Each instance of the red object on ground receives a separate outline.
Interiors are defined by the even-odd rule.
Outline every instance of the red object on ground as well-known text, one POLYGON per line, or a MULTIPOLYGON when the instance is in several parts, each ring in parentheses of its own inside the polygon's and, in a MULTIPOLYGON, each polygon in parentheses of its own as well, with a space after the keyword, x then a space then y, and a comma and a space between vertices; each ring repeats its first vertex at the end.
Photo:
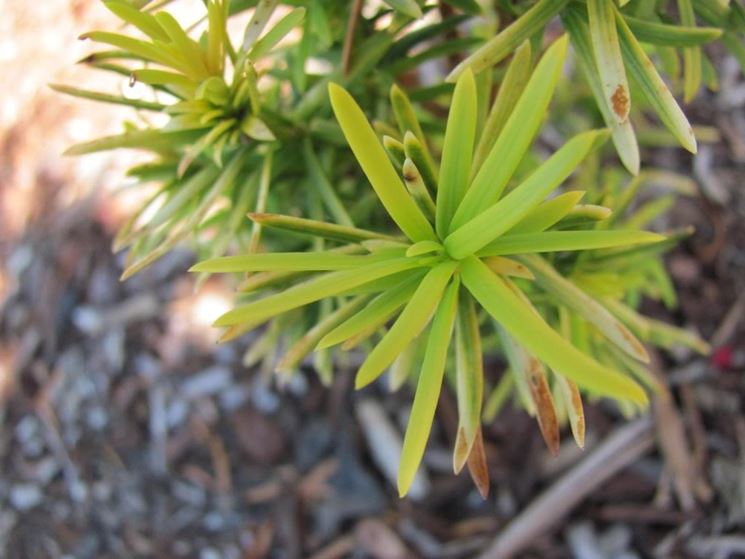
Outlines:
POLYGON ((717 367, 721 369, 728 369, 732 367, 733 363, 733 351, 731 346, 722 346, 714 351, 711 358, 712 363, 717 367))

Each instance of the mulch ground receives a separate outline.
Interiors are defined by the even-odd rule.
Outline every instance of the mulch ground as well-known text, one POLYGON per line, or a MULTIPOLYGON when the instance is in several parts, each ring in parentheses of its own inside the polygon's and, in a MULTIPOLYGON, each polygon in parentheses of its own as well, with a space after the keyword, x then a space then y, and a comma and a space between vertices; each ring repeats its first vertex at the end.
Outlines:
MULTIPOLYGON (((722 142, 703 146, 695 161, 663 148, 648 155, 657 164, 693 176, 702 187, 699 197, 678 199, 666 226, 694 225, 698 233, 670 254, 667 261, 681 301, 675 313, 647 303, 647 312, 697 331, 715 347, 710 358, 679 351, 659 354, 658 364, 671 390, 655 403, 653 418, 630 423, 605 404, 588 405, 588 443, 584 452, 574 448, 568 433, 558 458, 549 457, 533 419, 509 406, 484 431, 492 488, 483 501, 466 474, 452 476, 450 455, 456 423, 454 395, 444 392, 414 499, 398 499, 390 473, 412 397, 407 390, 392 395, 380 384, 355 394, 350 370, 338 370, 331 389, 321 387, 310 368, 280 388, 266 371, 240 363, 252 337, 218 347, 208 319, 231 299, 230 287, 213 280, 195 294, 193 281, 185 272, 194 257, 187 251, 175 251, 129 282, 119 283, 123 258, 110 252, 110 240, 121 213, 105 190, 70 201, 65 189, 81 175, 40 152, 41 138, 67 119, 66 105, 50 106, 52 97, 29 99, 20 121, 2 131, 0 150, 6 165, 0 177, 3 201, 24 192, 26 213, 19 221, 18 207, 3 203, 0 293, 0 556, 16 559, 198 558, 203 559, 315 558, 426 558, 505 557, 519 546, 517 557, 610 559, 652 557, 745 557, 745 289, 745 82, 728 60, 724 62, 721 92, 707 95, 691 109, 695 122, 717 128, 722 142)), ((502 372, 502 363, 492 362, 486 371, 494 379, 502 372)))

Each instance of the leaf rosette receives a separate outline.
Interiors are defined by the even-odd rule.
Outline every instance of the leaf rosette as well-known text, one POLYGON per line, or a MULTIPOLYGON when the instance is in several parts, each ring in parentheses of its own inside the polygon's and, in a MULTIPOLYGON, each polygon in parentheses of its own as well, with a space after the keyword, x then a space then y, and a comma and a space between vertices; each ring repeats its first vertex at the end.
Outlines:
MULTIPOLYGON (((194 272, 243 272, 284 278, 285 284, 268 296, 252 299, 221 316, 214 324, 225 328, 224 341, 238 336, 275 317, 321 300, 336 300, 336 309, 299 341, 302 351, 289 349, 295 363, 302 353, 342 344, 349 349, 368 339, 371 348, 356 375, 356 388, 363 388, 404 360, 414 367, 411 351, 423 355, 400 467, 399 490, 405 495, 421 460, 451 351, 455 353, 455 372, 460 418, 454 461, 456 471, 468 463, 472 473, 480 471, 472 454, 480 448, 480 424, 483 390, 481 314, 492 318, 525 387, 528 400, 540 408, 539 419, 545 436, 553 427, 547 410, 553 406, 546 368, 560 381, 570 402, 576 404, 580 390, 595 396, 611 397, 631 407, 647 405, 646 391, 628 374, 603 363, 571 342, 530 298, 540 291, 531 285, 545 278, 566 280, 540 256, 617 247, 644 246, 664 242, 664 236, 634 229, 573 229, 582 192, 572 191, 549 197, 609 135, 607 130, 594 130, 576 135, 526 176, 510 182, 538 132, 559 77, 567 46, 567 37, 560 38, 548 49, 524 83, 510 116, 477 132, 475 76, 467 69, 457 78, 438 167, 434 162, 410 104, 401 91, 392 93, 397 119, 409 140, 419 151, 404 148, 404 162, 398 170, 361 109, 345 89, 333 83, 328 87, 332 108, 357 161, 400 234, 383 233, 307 219, 264 214, 250 216, 267 227, 304 232, 342 245, 319 252, 252 254, 222 257, 196 264, 194 272), (437 183, 428 186, 419 167, 427 165, 437 183), (485 155, 480 163, 473 158, 480 148, 485 155)), ((632 360, 642 362, 648 359, 642 343, 600 303, 575 286, 571 293, 589 307, 567 307, 632 360)), ((499 110, 505 96, 515 96, 503 83, 491 111, 499 110)))

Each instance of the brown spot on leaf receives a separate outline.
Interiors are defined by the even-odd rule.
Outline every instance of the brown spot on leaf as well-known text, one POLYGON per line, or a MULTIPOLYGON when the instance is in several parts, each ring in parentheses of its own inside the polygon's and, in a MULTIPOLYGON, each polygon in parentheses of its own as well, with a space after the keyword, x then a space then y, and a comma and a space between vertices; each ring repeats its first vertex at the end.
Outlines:
POLYGON ((479 427, 475 438, 467 461, 469 472, 482 498, 486 499, 489 493, 490 479, 486 458, 481 428, 479 427))
POLYGON ((625 119, 629 111, 629 97, 624 85, 619 84, 611 97, 612 108, 615 114, 620 118, 625 119))
POLYGON ((527 364, 526 371, 528 378, 531 395, 536 408, 538 422, 541 433, 551 454, 555 456, 558 454, 560 444, 559 425, 550 388, 547 381, 545 373, 541 364, 537 359, 531 357, 527 364))

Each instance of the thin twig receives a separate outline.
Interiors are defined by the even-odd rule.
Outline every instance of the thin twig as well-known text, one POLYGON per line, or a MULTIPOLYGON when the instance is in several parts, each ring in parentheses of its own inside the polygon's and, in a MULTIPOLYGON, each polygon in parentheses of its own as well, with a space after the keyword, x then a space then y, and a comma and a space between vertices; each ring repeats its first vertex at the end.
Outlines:
POLYGON ((535 500, 517 517, 504 530, 477 559, 504 559, 513 555, 524 548, 554 525, 587 496, 612 476, 639 458, 652 448, 654 442, 651 417, 645 416, 620 428, 602 443, 584 460, 566 474, 535 500))
POLYGON ((696 484, 697 473, 695 464, 687 437, 683 420, 667 385, 664 376, 661 372, 661 357, 655 349, 649 349, 652 364, 651 371, 660 383, 660 390, 654 399, 653 409, 659 446, 665 459, 665 468, 670 476, 670 480, 679 504, 684 511, 689 512, 695 508, 696 502, 694 495, 694 488, 696 484))
POLYGON ((343 47, 342 56, 342 70, 345 77, 348 73, 351 61, 352 50, 354 42, 354 38, 361 13, 363 3, 362 0, 354 0, 352 5, 347 27, 347 31, 343 47))
POLYGON ((691 385, 685 384, 680 387, 680 393, 685 416, 685 423, 689 428, 692 447, 692 459, 694 464, 696 475, 696 480, 695 491, 698 498, 706 502, 712 497, 712 490, 707 481, 705 473, 707 471, 708 457, 707 439, 706 430, 703 424, 700 411, 695 400, 694 388, 691 385))
POLYGON ((655 399, 654 410, 655 421, 661 450, 665 458, 665 464, 671 479, 676 495, 681 507, 685 511, 692 511, 696 504, 693 491, 695 476, 694 464, 686 437, 683 422, 668 390, 664 389, 655 399))

